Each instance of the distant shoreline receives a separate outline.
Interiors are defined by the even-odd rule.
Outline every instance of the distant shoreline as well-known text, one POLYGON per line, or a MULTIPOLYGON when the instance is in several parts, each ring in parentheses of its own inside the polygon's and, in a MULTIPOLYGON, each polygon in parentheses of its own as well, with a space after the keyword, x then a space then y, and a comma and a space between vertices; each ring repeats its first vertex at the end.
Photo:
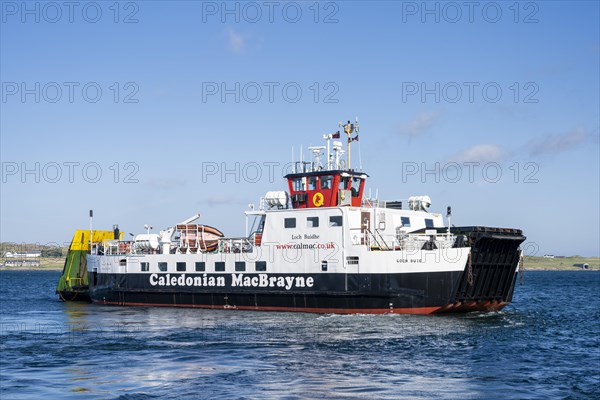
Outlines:
POLYGON ((0 266, 0 271, 58 271, 58 272, 62 271, 63 267, 48 266, 48 267, 41 266, 37 267, 26 267, 10 266, 8 267, 4 266, 0 266))
MULTIPOLYGON (((578 256, 559 258, 537 257, 525 256, 523 268, 524 272, 535 271, 596 271, 600 270, 600 258, 596 257, 576 257, 578 256), (577 267, 572 264, 589 264, 589 269, 585 270, 580 267, 577 267)), ((58 262, 54 259, 49 263, 34 267, 28 266, 24 267, 16 266, 0 266, 0 271, 4 270, 17 271, 62 271, 64 264, 63 260, 58 262)))

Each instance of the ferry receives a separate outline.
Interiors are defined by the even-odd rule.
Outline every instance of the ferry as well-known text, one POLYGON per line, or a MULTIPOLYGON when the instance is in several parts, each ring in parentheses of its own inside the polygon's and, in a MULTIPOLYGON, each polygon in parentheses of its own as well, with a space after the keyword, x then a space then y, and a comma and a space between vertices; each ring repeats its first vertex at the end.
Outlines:
POLYGON ((63 300, 89 300, 100 305, 189 307, 214 309, 313 312, 317 313, 424 314, 500 310, 511 302, 522 259, 520 247, 525 237, 520 229, 477 226, 455 226, 451 224, 451 207, 447 207, 445 216, 430 210, 432 202, 428 195, 412 196, 404 200, 385 201, 365 195, 365 184, 369 176, 360 169, 351 169, 351 144, 358 139, 359 123, 347 121, 337 132, 322 136, 326 145, 309 147, 313 160, 293 162, 293 170, 283 178, 287 181, 287 191, 269 191, 245 212, 247 232, 243 237, 227 237, 218 229, 201 223, 199 213, 155 234, 148 230, 126 241, 117 225, 105 231, 79 230, 74 237, 57 290, 63 300))

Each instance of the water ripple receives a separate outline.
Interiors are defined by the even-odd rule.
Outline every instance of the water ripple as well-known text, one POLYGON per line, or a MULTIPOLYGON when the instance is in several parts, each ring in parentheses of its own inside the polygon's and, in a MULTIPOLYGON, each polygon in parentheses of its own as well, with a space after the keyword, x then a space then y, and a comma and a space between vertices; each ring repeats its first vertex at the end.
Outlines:
POLYGON ((513 304, 500 313, 438 316, 384 315, 327 315, 158 308, 122 308, 58 302, 53 294, 58 273, 40 272, 23 273, 2 271, 0 282, 0 309, 2 317, 0 333, 0 397, 15 399, 43 398, 114 399, 247 398, 317 399, 328 398, 353 399, 372 398, 395 399, 400 397, 418 399, 512 398, 533 399, 560 398, 581 399, 598 397, 600 386, 600 274, 596 272, 552 272, 528 273, 526 286, 517 288, 513 304))

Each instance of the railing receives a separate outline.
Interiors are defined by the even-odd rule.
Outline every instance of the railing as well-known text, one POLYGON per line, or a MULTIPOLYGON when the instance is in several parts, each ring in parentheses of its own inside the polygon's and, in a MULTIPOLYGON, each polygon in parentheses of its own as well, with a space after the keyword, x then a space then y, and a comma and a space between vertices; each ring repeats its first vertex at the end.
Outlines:
POLYGON ((442 234, 432 235, 424 233, 419 233, 417 234, 403 234, 399 242, 401 247, 419 250, 423 248, 427 243, 431 243, 431 250, 435 249, 452 248, 456 241, 456 236, 454 235, 447 236, 446 234, 442 234))
POLYGON ((254 241, 251 236, 251 238, 245 237, 239 238, 223 238, 219 239, 218 246, 218 252, 225 253, 248 253, 252 252, 255 245, 254 241))
POLYGON ((423 233, 403 233, 395 235, 391 234, 382 234, 378 231, 372 232, 366 229, 362 237, 361 243, 367 246, 369 250, 385 251, 400 250, 421 250, 428 243, 432 243, 431 249, 451 248, 455 245, 457 237, 454 235, 446 236, 446 234, 440 234, 434 235, 423 233))
POLYGON ((374 207, 380 208, 403 209, 410 210, 407 208, 403 208, 405 204, 408 207, 408 200, 403 199, 401 200, 384 200, 364 198, 362 202, 362 206, 365 207, 376 208, 374 207))
POLYGON ((133 249, 133 241, 120 241, 112 240, 101 243, 92 243, 92 249, 91 254, 104 255, 118 255, 131 254, 133 249))

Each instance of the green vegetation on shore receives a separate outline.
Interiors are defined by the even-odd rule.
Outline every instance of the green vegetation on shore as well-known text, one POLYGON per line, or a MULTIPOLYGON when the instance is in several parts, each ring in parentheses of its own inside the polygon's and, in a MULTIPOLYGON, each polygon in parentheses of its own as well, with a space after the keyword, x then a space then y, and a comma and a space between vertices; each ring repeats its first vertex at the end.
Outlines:
POLYGON ((0 245, 0 268, 8 270, 62 270, 65 261, 65 257, 68 251, 68 246, 62 246, 56 243, 51 243, 43 245, 38 243, 22 243, 2 242, 0 245), (6 253, 30 253, 38 251, 41 257, 28 257, 22 258, 6 257, 6 253), (19 261, 35 262, 40 264, 34 266, 30 265, 20 266, 4 265, 7 263, 19 261))
POLYGON ((49 257, 43 257, 35 259, 41 262, 39 266, 5 266, 4 262, 9 259, 1 258, 0 261, 0 269, 5 270, 53 270, 62 271, 64 264, 64 258, 49 257))
POLYGON ((588 264, 590 270, 600 270, 600 257, 587 257, 573 256, 561 258, 553 258, 541 257, 525 256, 523 266, 525 271, 530 270, 582 270, 582 268, 574 266, 574 264, 588 264))

